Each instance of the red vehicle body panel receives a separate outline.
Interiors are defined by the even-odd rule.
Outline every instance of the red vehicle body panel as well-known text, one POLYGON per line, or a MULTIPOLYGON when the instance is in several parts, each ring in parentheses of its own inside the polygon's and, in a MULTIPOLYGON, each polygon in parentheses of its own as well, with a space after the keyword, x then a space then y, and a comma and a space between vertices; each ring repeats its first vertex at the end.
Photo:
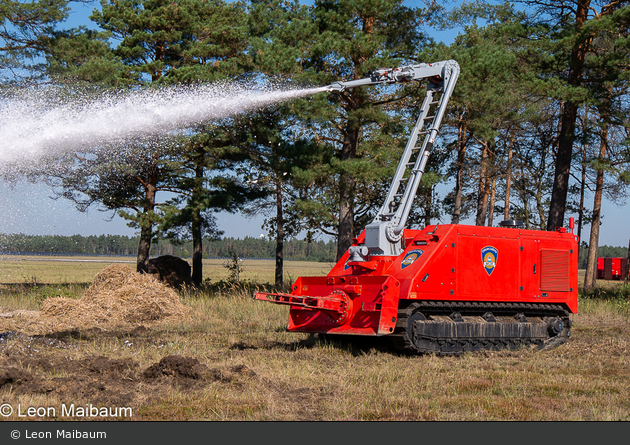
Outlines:
MULTIPOLYGON (((577 312, 578 237, 564 229, 555 232, 459 225, 428 226, 422 230, 404 230, 405 250, 401 255, 390 257, 376 256, 368 257, 366 261, 350 262, 348 252, 325 277, 301 277, 295 282, 286 298, 298 303, 291 305, 288 331, 368 335, 386 335, 394 332, 400 300, 421 300, 549 303, 563 304, 572 314, 577 312)), ((354 243, 362 244, 364 233, 354 243)))

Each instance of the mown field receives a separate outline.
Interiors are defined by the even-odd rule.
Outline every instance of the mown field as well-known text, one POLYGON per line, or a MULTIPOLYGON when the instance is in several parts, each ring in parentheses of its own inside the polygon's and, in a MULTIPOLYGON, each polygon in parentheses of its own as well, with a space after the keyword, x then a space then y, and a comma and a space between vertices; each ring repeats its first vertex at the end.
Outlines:
MULTIPOLYGON (((621 283, 605 283, 596 297, 581 298, 580 313, 573 316, 574 329, 568 343, 550 351, 525 350, 468 354, 459 357, 407 356, 392 351, 386 341, 372 339, 350 342, 332 341, 310 335, 285 333, 288 308, 251 300, 250 296, 255 284, 248 287, 226 286, 203 292, 179 292, 180 300, 192 309, 192 317, 186 322, 149 325, 130 330, 61 332, 29 337, 18 332, 0 333, 0 405, 28 407, 52 407, 45 416, 19 417, 15 410, 5 418, 9 420, 247 420, 255 421, 372 420, 397 421, 424 420, 492 420, 585 421, 630 420, 630 310, 626 294, 617 290, 621 283), (62 413, 62 406, 72 405, 131 409, 99 417, 62 413)), ((4 257, 0 262, 0 306, 5 310, 37 310, 45 299, 53 296, 80 297, 91 280, 113 259, 83 262, 4 257)), ((273 261, 244 261, 243 281, 262 284, 273 280, 273 261)), ((326 274, 332 264, 287 262, 289 282, 301 275, 326 274)), ((205 273, 211 284, 221 281, 229 274, 222 261, 208 261, 205 273)))

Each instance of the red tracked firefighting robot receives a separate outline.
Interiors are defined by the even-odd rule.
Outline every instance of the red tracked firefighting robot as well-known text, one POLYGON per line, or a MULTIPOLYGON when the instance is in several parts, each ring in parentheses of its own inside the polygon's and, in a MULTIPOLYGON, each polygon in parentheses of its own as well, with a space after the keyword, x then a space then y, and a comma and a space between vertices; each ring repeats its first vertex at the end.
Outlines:
POLYGON ((420 113, 397 169, 382 208, 327 276, 297 278, 289 293, 255 293, 254 299, 290 305, 288 331, 297 332, 390 337, 394 346, 402 351, 455 355, 468 351, 509 349, 532 345, 545 350, 563 344, 570 335, 570 313, 577 313, 578 240, 572 229, 558 228, 554 231, 523 230, 516 221, 504 221, 500 227, 457 225, 433 225, 420 230, 405 229, 405 225, 439 127, 459 74, 459 65, 452 60, 372 72, 369 78, 331 84, 328 90, 340 92, 346 89, 384 83, 427 81, 427 89, 420 113))

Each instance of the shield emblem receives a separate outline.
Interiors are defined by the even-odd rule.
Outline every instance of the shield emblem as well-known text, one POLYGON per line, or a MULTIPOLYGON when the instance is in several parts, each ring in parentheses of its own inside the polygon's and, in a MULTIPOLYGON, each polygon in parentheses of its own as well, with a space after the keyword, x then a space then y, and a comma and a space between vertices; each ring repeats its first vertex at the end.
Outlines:
POLYGON ((408 252, 403 259, 401 263, 401 269, 403 269, 409 266, 415 262, 423 253, 424 252, 420 249, 415 249, 408 252))
POLYGON ((498 255, 498 251, 495 247, 491 246, 487 246, 481 249, 482 263, 485 270, 489 277, 494 270, 496 266, 498 255))

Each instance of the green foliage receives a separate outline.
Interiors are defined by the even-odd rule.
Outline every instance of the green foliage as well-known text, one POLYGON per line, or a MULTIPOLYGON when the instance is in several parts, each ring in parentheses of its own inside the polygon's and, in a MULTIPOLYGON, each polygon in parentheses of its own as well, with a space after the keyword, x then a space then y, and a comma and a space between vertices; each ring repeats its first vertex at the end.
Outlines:
POLYGON ((247 17, 242 3, 217 1, 189 0, 174 2, 163 0, 133 0, 115 1, 101 0, 101 10, 95 10, 91 18, 98 26, 111 33, 118 44, 113 53, 133 72, 135 77, 143 81, 158 82, 186 82, 211 81, 241 75, 249 65, 244 51, 247 46, 247 17))
POLYGON ((585 292, 581 291, 579 298, 583 300, 594 300, 607 303, 616 314, 630 314, 630 284, 626 284, 617 287, 597 286, 590 292, 585 292))
POLYGON ((139 78, 111 51, 108 41, 111 37, 111 33, 78 28, 64 31, 56 32, 51 40, 51 48, 47 60, 47 74, 58 83, 97 85, 112 88, 118 88, 136 84, 139 78))
POLYGON ((0 237, 0 250, 4 252, 22 253, 67 254, 120 255, 134 255, 138 242, 137 237, 132 237, 117 235, 82 236, 80 235, 66 236, 52 235, 43 236, 18 234, 2 234, 0 237))
MULTIPOLYGON (((398 120, 408 112, 404 104, 395 102, 419 89, 418 85, 399 85, 388 88, 367 87, 313 98, 298 105, 305 133, 318 142, 322 153, 330 153, 326 162, 314 165, 306 171, 295 170, 294 176, 297 185, 307 190, 303 198, 296 201, 296 206, 307 220, 308 225, 322 232, 337 235, 339 243, 339 254, 345 251, 351 240, 374 215, 381 203, 383 191, 393 173, 404 143, 406 127, 412 120, 398 120), (396 107, 395 111, 384 104, 396 107)), ((281 57, 287 56, 295 45, 295 35, 302 40, 297 43, 297 48, 304 48, 303 54, 288 58, 295 63, 293 68, 281 65, 283 72, 291 73, 295 81, 318 85, 325 85, 338 80, 352 80, 366 77, 371 70, 383 67, 395 67, 414 60, 426 38, 420 28, 421 9, 408 7, 398 0, 379 1, 363 0, 350 2, 316 1, 310 11, 298 10, 295 17, 298 22, 307 22, 303 30, 294 35, 289 35, 270 27, 269 40, 280 49, 281 57)))
POLYGON ((242 182, 254 186, 265 193, 258 199, 250 201, 246 206, 245 214, 250 215, 264 214, 267 218, 263 222, 270 238, 277 238, 280 230, 283 240, 297 236, 303 230, 314 231, 306 223, 296 203, 308 185, 295 178, 305 171, 310 171, 312 167, 321 163, 324 155, 316 142, 300 137, 291 131, 295 118, 291 104, 285 105, 281 104, 275 107, 259 111, 247 117, 238 120, 236 137, 240 141, 239 145, 247 154, 247 158, 237 169, 242 182), (278 224, 278 214, 282 215, 279 228, 278 224))
MULTIPOLYGON (((53 52, 49 60, 49 73, 61 81, 73 83, 80 81, 103 87, 138 86, 150 89, 160 84, 211 82, 224 79, 245 79, 254 75, 248 54, 248 16, 242 2, 191 0, 172 2, 161 0, 102 0, 100 9, 94 9, 91 19, 102 30, 94 31, 81 28, 57 34, 53 42, 53 52)), ((238 160, 228 128, 215 127, 199 128, 177 138, 162 138, 158 141, 144 142, 126 147, 112 159, 104 159, 101 153, 68 161, 69 168, 63 171, 52 181, 61 195, 72 199, 81 211, 94 204, 102 209, 113 210, 129 221, 129 226, 142 229, 138 252, 138 266, 143 269, 156 229, 175 239, 193 238, 193 278, 201 278, 200 243, 204 236, 213 233, 213 218, 211 211, 218 209, 233 211, 252 195, 259 197, 258 191, 244 188, 226 175, 217 175, 215 170, 232 166, 238 160), (159 201, 155 194, 164 190, 177 194, 170 202, 159 201)))
POLYGON ((244 267, 242 264, 242 258, 240 258, 234 249, 229 249, 229 256, 228 260, 224 262, 224 267, 229 271, 229 275, 228 282, 235 283, 240 283, 240 274, 244 271, 244 267))
POLYGON ((75 288, 67 286, 57 285, 36 285, 36 283, 32 283, 32 288, 31 286, 27 295, 39 304, 40 304, 49 298, 55 298, 59 297, 66 298, 77 298, 77 292, 75 288))
POLYGON ((49 54, 50 48, 49 41, 53 38, 55 26, 68 18, 69 6, 69 0, 35 0, 29 1, 3 0, 0 4, 0 73, 2 77, 2 84, 23 84, 46 80, 44 74, 47 65, 42 62, 42 57, 49 54))

